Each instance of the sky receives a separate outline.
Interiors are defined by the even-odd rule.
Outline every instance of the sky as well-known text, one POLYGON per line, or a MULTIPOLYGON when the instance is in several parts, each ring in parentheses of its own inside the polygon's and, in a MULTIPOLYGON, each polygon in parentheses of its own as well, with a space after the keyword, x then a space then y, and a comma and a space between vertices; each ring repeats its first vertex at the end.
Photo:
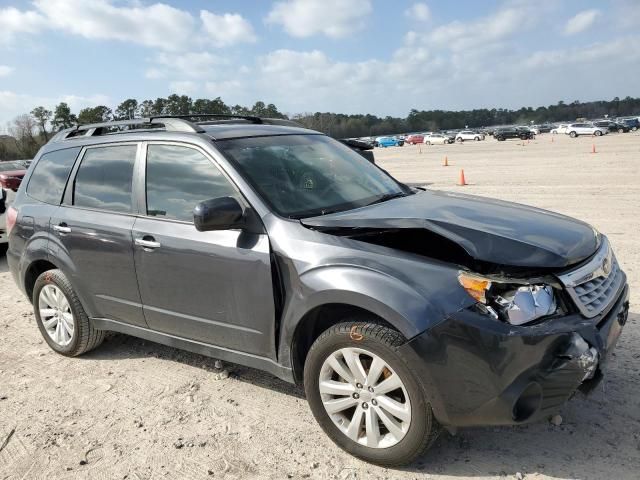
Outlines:
POLYGON ((228 104, 250 106, 258 100, 275 104, 283 112, 291 114, 320 111, 406 116, 410 110, 536 107, 542 105, 640 95, 640 0, 488 0, 426 1, 398 0, 57 0, 13 1, 0 0, 0 128, 17 115, 41 104, 49 108, 64 100, 77 112, 82 107, 103 104, 114 108, 125 98, 152 99, 176 93, 198 98, 221 98, 228 104))

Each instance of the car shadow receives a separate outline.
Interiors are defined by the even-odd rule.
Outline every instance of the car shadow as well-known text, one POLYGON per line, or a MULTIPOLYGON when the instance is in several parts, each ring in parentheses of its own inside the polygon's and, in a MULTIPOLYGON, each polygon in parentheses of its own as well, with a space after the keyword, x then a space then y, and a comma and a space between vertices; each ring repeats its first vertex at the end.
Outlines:
MULTIPOLYGON (((514 427, 492 427, 461 429, 453 435, 444 431, 429 451, 420 459, 398 471, 466 477, 502 476, 515 476, 518 472, 525 476, 543 475, 565 479, 638 478, 640 441, 640 403, 637 398, 640 387, 640 370, 631 364, 631 358, 640 358, 635 352, 630 336, 623 333, 616 351, 611 356, 604 382, 588 396, 579 393, 559 411, 562 418, 558 425, 546 421, 514 427), (620 349, 625 349, 624 359, 620 358, 620 349)), ((151 356, 215 372, 215 359, 114 332, 101 347, 78 359, 111 360, 151 356)), ((283 394, 304 398, 303 389, 258 370, 224 362, 233 377, 240 381, 283 394)), ((627 326, 634 328, 640 324, 640 314, 631 312, 627 326)))

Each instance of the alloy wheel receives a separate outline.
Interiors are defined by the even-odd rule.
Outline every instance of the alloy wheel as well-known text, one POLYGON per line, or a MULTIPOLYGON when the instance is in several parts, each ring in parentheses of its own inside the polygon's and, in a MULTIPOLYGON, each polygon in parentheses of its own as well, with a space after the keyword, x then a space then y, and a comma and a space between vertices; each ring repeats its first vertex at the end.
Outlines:
POLYGON ((38 307, 41 320, 45 330, 51 339, 59 346, 65 347, 71 343, 75 328, 75 320, 68 300, 60 288, 53 284, 49 284, 44 286, 40 292, 38 299, 38 307))
POLYGON ((359 348, 343 348, 332 353, 324 362, 320 371, 319 380, 320 395, 325 409, 335 426, 352 440, 362 445, 373 448, 386 448, 394 446, 405 437, 411 422, 411 406, 407 390, 400 376, 379 356, 369 351, 359 348))

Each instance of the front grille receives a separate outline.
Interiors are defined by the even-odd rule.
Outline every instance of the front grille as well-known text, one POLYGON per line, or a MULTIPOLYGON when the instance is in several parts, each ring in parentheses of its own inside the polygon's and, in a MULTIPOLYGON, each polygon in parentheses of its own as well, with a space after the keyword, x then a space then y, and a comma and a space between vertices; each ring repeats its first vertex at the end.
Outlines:
POLYGON ((588 318, 594 317, 603 311, 614 299, 624 280, 624 274, 620 268, 608 242, 605 236, 600 248, 594 258, 585 265, 559 276, 560 281, 564 284, 568 293, 581 313, 588 318))

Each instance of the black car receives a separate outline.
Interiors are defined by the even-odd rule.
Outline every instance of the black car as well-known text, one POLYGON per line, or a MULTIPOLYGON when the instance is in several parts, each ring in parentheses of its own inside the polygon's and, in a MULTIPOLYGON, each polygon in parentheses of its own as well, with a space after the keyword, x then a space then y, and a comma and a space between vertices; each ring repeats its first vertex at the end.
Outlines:
POLYGON ((606 128, 609 132, 626 133, 631 131, 631 126, 624 123, 615 122, 611 121, 597 121, 593 122, 595 127, 606 128))
POLYGON ((115 331, 262 370, 303 386, 313 415, 327 435, 341 448, 370 462, 388 466, 409 464, 433 443, 443 428, 524 424, 552 414, 579 389, 587 391, 595 387, 628 317, 629 286, 607 238, 582 221, 535 208, 486 198, 412 188, 402 184, 349 147, 318 132, 260 118, 199 115, 193 118, 160 117, 81 126, 60 132, 38 153, 6 215, 9 238, 7 261, 14 280, 33 305, 36 324, 51 350, 73 358, 100 346, 106 331, 115 331))
POLYGON ((535 138, 535 134, 530 130, 526 128, 514 127, 506 127, 494 130, 494 138, 499 141, 504 141, 508 139, 516 139, 526 140, 535 138))

